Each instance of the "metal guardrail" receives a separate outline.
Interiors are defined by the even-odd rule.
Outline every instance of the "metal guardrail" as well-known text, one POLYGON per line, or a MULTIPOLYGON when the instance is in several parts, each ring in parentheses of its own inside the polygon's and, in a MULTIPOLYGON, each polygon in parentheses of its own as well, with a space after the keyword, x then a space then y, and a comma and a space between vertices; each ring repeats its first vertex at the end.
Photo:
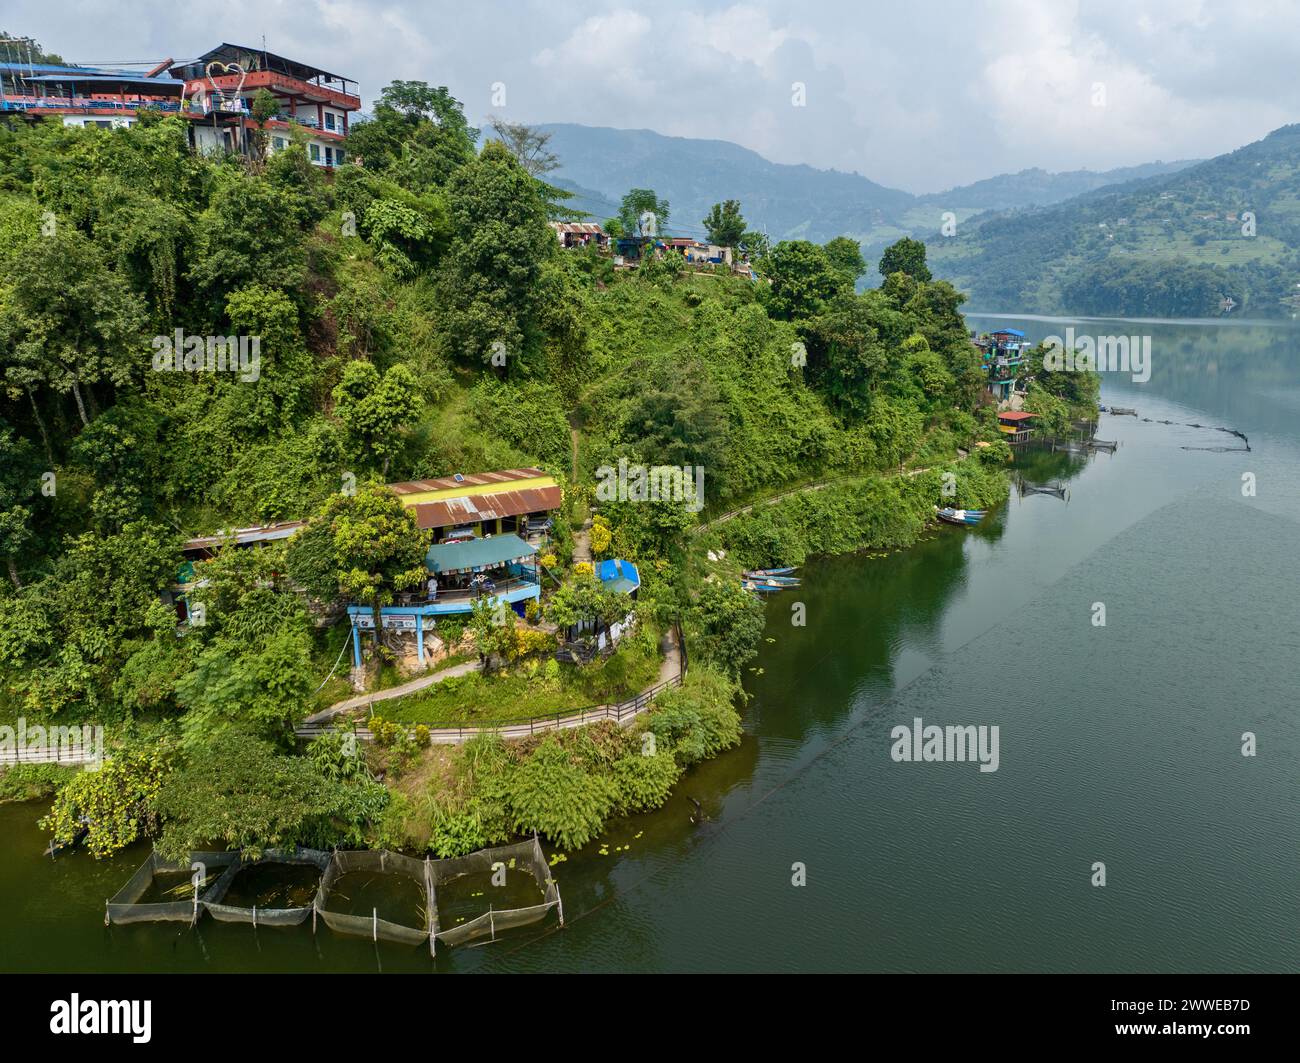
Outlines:
MULTIPOLYGON (((517 737, 580 726, 602 720, 613 720, 620 725, 644 711, 657 694, 668 688, 682 685, 687 674, 688 660, 685 639, 678 624, 674 624, 681 659, 678 674, 638 693, 635 697, 612 705, 589 706, 578 710, 561 710, 551 713, 483 723, 425 724, 434 743, 445 743, 453 739, 458 743, 477 735, 494 733, 517 737)), ((338 729, 327 724, 304 724, 295 729, 296 736, 310 740, 338 729)), ((374 736, 369 728, 359 726, 354 718, 351 732, 361 741, 372 741, 374 736)), ((407 735, 413 735, 416 724, 407 727, 407 735)), ((373 714, 373 701, 369 706, 373 714)))
POLYGON ((60 746, 52 749, 24 748, 0 751, 0 766, 13 766, 27 764, 55 764, 82 765, 95 762, 103 755, 101 751, 79 746, 69 747, 60 746))

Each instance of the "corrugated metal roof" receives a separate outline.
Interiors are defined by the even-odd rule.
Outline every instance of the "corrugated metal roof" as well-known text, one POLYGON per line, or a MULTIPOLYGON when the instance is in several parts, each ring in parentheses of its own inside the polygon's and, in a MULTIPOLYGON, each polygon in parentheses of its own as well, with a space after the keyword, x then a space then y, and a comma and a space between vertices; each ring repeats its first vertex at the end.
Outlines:
POLYGON ((408 481, 389 484, 388 488, 398 495, 412 494, 456 488, 508 483, 520 480, 546 476, 545 472, 536 468, 519 468, 510 470, 462 475, 459 480, 452 476, 424 480, 408 481))
POLYGON ((1036 416, 1034 413, 1026 411, 1005 411, 998 414, 999 420, 1008 420, 1017 421, 1032 418, 1036 416))
POLYGON ((183 551, 210 549, 219 547, 232 535, 237 545, 241 545, 285 539, 297 533, 305 525, 304 521, 293 521, 237 529, 216 535, 195 537, 189 540, 183 546, 183 551))
POLYGON ((485 538, 431 546, 426 555, 426 567, 433 573, 455 573, 499 565, 509 562, 529 560, 537 553, 536 549, 514 534, 504 534, 485 538))
POLYGON ((561 488, 557 486, 513 491, 502 491, 458 497, 415 505, 417 524, 422 529, 434 529, 557 509, 561 503, 561 488))
POLYGON ((599 234, 603 236, 604 232, 599 224, 576 222, 550 222, 550 226, 558 232, 564 233, 587 234, 594 235, 599 234))

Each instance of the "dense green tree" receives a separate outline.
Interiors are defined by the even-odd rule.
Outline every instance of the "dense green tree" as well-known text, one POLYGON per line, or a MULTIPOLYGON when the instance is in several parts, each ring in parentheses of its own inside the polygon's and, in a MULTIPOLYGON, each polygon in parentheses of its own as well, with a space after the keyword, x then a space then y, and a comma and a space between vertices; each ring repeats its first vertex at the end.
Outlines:
POLYGON ((538 350, 542 293, 538 290, 544 262, 555 253, 555 237, 547 224, 545 207, 535 183, 503 145, 494 141, 453 176, 448 187, 448 198, 455 238, 444 263, 443 282, 447 298, 446 323, 450 344, 463 356, 485 361, 498 353, 507 367, 538 350))
POLYGON ((371 605, 377 641, 382 641, 381 607, 393 604, 395 592, 416 587, 428 579, 425 561, 430 535, 417 527, 414 511, 403 506, 398 497, 381 484, 368 484, 358 488, 354 494, 333 494, 319 513, 312 518, 307 528, 291 542, 288 557, 289 570, 294 579, 310 590, 323 592, 332 585, 342 596, 371 605))
POLYGON ((0 348, 9 362, 22 371, 20 378, 27 387, 37 382, 59 394, 72 394, 82 426, 88 425, 98 408, 95 385, 124 386, 134 377, 141 378, 150 361, 150 349, 141 336, 144 307, 106 260, 101 250, 81 232, 66 224, 57 226, 53 235, 32 240, 16 264, 7 317, 0 325, 0 348))
POLYGON ((39 493, 41 470, 36 448, 28 441, 16 435, 10 427, 0 421, 0 555, 4 556, 8 575, 14 587, 20 589, 22 584, 17 561, 33 538, 33 508, 39 493))
POLYGON ((352 158, 360 160, 368 171, 391 176, 408 190, 422 192, 445 184, 455 170, 473 158, 479 130, 468 124, 461 105, 444 86, 435 88, 418 81, 395 81, 382 90, 370 119, 362 119, 350 125, 346 148, 352 158))
POLYGON ((778 242, 767 258, 764 271, 771 281, 768 297, 768 307, 773 316, 783 320, 797 320, 813 317, 821 313, 827 304, 837 296, 851 289, 852 285, 846 274, 835 266, 825 249, 808 241, 797 240, 778 242))
POLYGON ((841 236, 833 239, 823 246, 833 266, 850 278, 851 282, 855 284, 858 279, 865 274, 867 267, 859 242, 848 237, 841 236))
POLYGON ((335 413, 350 435, 366 451, 381 462, 381 475, 386 477, 391 459, 403 447, 402 429, 418 414, 420 403, 415 377, 407 366, 400 364, 392 366, 383 374, 369 361, 353 361, 346 366, 342 380, 334 389, 335 413))
POLYGON ((365 824, 381 812, 388 796, 382 788, 367 780, 345 781, 328 778, 310 757, 278 755, 271 745, 240 734, 229 734, 216 741, 195 747, 184 764, 164 778, 154 805, 164 824, 157 850, 166 858, 182 859, 217 840, 254 858, 266 849, 317 845, 350 835, 355 845, 365 824))
POLYGON ((664 234, 670 213, 670 205, 667 200, 659 198, 652 189, 632 189, 623 196, 617 218, 620 235, 645 237, 664 234))
POLYGON ((926 263, 926 250, 923 242, 908 237, 904 237, 887 248, 880 261, 878 268, 882 278, 888 279, 892 274, 901 272, 918 281, 925 282, 931 280, 931 273, 926 263))
POLYGON ((717 245, 734 247, 740 244, 746 231, 746 223, 740 212, 740 204, 738 200, 731 199, 721 203, 714 203, 708 215, 702 220, 708 235, 709 242, 717 245))

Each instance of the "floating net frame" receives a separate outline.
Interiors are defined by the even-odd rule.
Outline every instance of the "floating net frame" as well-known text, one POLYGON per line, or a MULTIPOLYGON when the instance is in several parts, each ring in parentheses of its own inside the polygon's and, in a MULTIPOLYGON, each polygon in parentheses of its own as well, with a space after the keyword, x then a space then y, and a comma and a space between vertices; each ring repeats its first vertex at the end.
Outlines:
POLYGON ((427 858, 423 861, 385 850, 336 851, 330 855, 319 885, 313 905, 314 912, 330 929, 343 934, 412 945, 428 942, 431 954, 435 951, 437 920, 432 877, 427 858), (425 889, 425 918, 423 927, 418 928, 379 918, 375 909, 370 917, 332 911, 327 907, 331 889, 341 875, 359 871, 406 875, 425 889))
MULTIPOLYGON (((552 876, 538 838, 535 834, 531 840, 478 851, 463 857, 434 860, 431 864, 433 898, 436 903, 436 887, 466 874, 490 872, 498 862, 507 865, 514 860, 516 872, 521 871, 531 874, 537 882, 542 899, 538 904, 515 909, 492 909, 480 916, 452 928, 436 930, 436 939, 450 946, 465 944, 480 938, 494 940, 498 931, 528 925, 543 920, 553 908, 557 910, 559 921, 563 927, 563 909, 558 886, 552 876)), ((438 913, 434 909, 434 921, 436 926, 438 913)))
POLYGON ((315 910, 315 893, 311 902, 303 906, 287 908, 264 908, 227 905, 223 901, 239 873, 251 868, 276 864, 314 867, 321 872, 322 881, 331 860, 331 854, 327 851, 300 848, 293 850, 267 850, 259 858, 251 858, 240 852, 201 899, 202 907, 218 921, 248 924, 255 926, 292 926, 304 923, 315 910))
POLYGON ((185 873, 191 871, 194 863, 202 863, 205 867, 226 869, 238 859, 238 852, 193 852, 186 864, 165 860, 154 850, 117 893, 106 901, 105 924, 127 924, 146 921, 196 922, 203 909, 205 899, 210 896, 220 878, 209 877, 205 887, 197 890, 195 896, 177 901, 140 903, 140 899, 148 890, 159 873, 185 873))
POLYGON ((386 850, 340 851, 298 850, 268 850, 259 857, 247 860, 241 852, 193 852, 187 865, 162 859, 155 850, 106 904, 105 925, 152 921, 196 922, 205 909, 220 921, 254 925, 299 925, 310 915, 314 932, 318 916, 332 930, 342 934, 412 945, 428 942, 431 955, 436 953, 437 940, 452 947, 484 938, 494 941, 498 932, 539 922, 554 908, 563 927, 563 902, 537 835, 528 840, 478 851, 463 857, 421 860, 386 850), (514 909, 493 909, 458 926, 442 930, 438 918, 436 886, 467 874, 491 872, 497 863, 508 865, 514 861, 514 871, 530 873, 539 885, 540 903, 514 909), (356 871, 406 875, 425 889, 425 921, 421 928, 380 919, 375 909, 369 917, 329 910, 330 889, 341 875, 356 871), (281 909, 225 905, 223 900, 240 871, 271 862, 315 866, 323 872, 312 902, 309 906, 281 909), (219 869, 192 897, 177 901, 139 903, 158 874, 190 872, 194 863, 202 863, 208 872, 219 869))

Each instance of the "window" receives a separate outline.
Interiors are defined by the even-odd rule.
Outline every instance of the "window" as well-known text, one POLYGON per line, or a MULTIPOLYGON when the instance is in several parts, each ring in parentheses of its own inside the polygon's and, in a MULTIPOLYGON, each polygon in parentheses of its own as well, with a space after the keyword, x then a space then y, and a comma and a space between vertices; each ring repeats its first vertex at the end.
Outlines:
POLYGON ((333 151, 332 147, 327 146, 325 149, 325 165, 332 167, 334 163, 333 151))
POLYGON ((342 165, 344 161, 345 153, 344 149, 338 148, 340 149, 336 149, 336 154, 335 156, 337 165, 342 165))
POLYGON ((320 151, 320 145, 313 143, 310 146, 310 159, 314 162, 319 162, 321 158, 320 151))
POLYGON ((287 141, 282 137, 273 137, 273 146, 275 150, 281 150, 285 148, 287 141))
POLYGON ((326 111, 324 116, 325 118, 325 128, 328 130, 333 130, 336 128, 335 123, 335 115, 331 112, 326 111))

